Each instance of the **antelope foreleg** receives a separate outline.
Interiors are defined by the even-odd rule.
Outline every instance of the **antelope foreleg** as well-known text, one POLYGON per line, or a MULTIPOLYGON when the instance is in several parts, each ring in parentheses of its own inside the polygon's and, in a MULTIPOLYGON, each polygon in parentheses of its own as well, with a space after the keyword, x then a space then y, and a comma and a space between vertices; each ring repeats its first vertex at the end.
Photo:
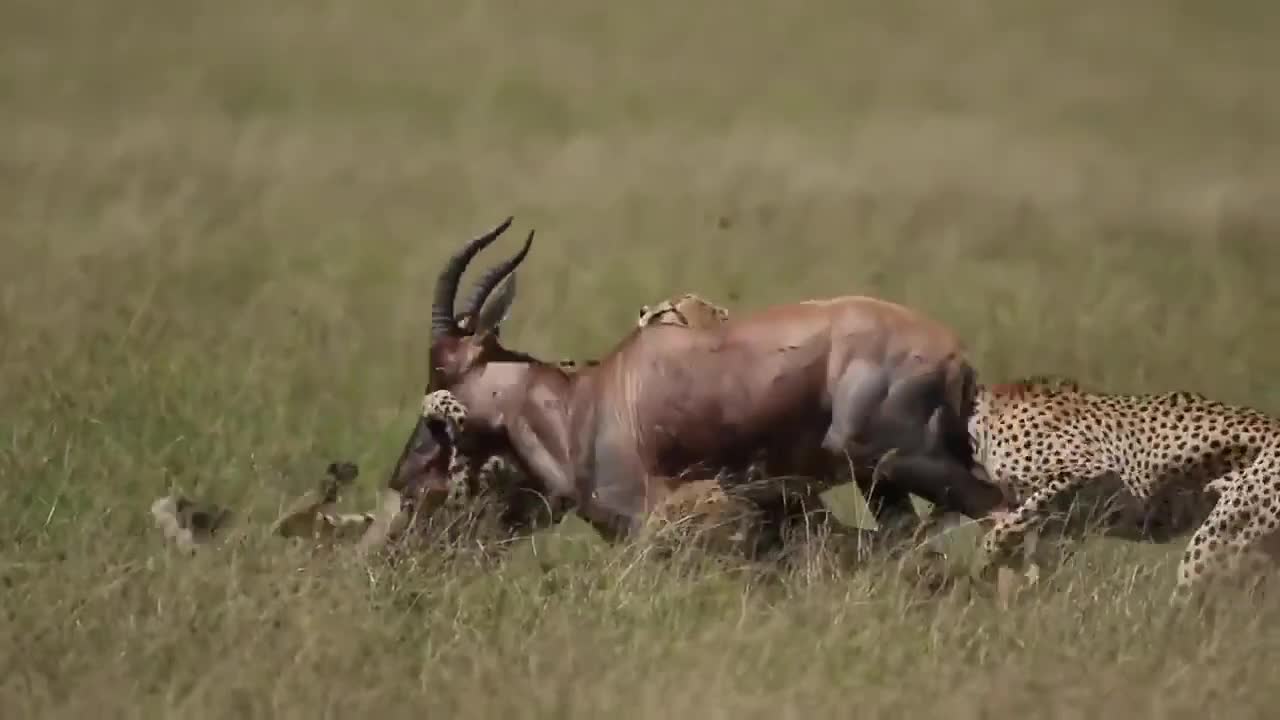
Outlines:
POLYGON ((892 469, 905 457, 931 452, 941 442, 932 438, 935 423, 929 422, 929 407, 936 400, 930 384, 921 378, 912 378, 891 387, 880 406, 853 467, 855 483, 882 533, 888 536, 912 531, 919 523, 919 517, 911 501, 911 483, 900 483, 893 479, 892 469), (875 461, 875 471, 862 463, 875 461))
POLYGON ((945 379, 941 373, 933 372, 912 376, 892 383, 880 404, 869 433, 868 450, 875 458, 891 449, 908 454, 939 452, 947 449, 945 434, 950 428, 945 427, 947 419, 943 413, 945 398, 945 379))

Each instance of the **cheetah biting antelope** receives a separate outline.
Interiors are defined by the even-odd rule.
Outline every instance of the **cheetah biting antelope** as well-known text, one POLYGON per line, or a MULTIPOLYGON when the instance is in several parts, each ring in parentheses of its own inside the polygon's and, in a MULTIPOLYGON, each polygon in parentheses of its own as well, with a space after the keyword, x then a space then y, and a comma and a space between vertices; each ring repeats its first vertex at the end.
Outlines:
MULTIPOLYGON (((514 460, 503 454, 493 455, 478 465, 465 453, 457 450, 467 418, 467 410, 448 390, 431 392, 424 398, 422 415, 438 425, 449 451, 445 486, 436 493, 436 503, 428 503, 429 492, 406 499, 402 510, 410 516, 407 522, 424 510, 444 509, 458 511, 477 501, 488 499, 510 512, 512 490, 518 486, 519 469, 514 460)), ((749 520, 754 515, 750 502, 739 495, 725 492, 714 479, 688 483, 667 497, 646 519, 641 535, 646 539, 664 541, 676 538, 685 541, 694 538, 707 541, 711 547, 729 551, 738 550, 750 543, 752 536, 749 520)), ((507 526, 508 533, 514 536, 517 528, 507 526)), ((576 367, 571 361, 563 361, 567 367, 576 367)))

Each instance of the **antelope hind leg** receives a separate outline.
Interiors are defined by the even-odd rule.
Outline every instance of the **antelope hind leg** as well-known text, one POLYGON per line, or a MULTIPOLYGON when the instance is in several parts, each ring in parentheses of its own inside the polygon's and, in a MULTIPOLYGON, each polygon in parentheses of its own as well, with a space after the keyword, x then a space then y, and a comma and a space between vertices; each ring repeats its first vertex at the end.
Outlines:
POLYGON ((967 429, 950 427, 950 419, 945 410, 945 376, 940 372, 930 372, 899 380, 889 387, 870 428, 869 448, 876 457, 892 448, 906 454, 947 452, 948 448, 947 439, 948 433, 963 432, 967 443, 967 429))
POLYGON ((864 488, 865 480, 859 486, 882 527, 888 522, 896 532, 903 525, 918 526, 919 519, 910 503, 909 496, 914 494, 945 510, 978 518, 1000 503, 1003 497, 998 488, 977 478, 966 468, 971 456, 959 447, 961 435, 967 448, 967 429, 961 428, 945 404, 946 376, 940 370, 903 379, 891 387, 868 434, 867 455, 879 459, 871 488, 864 488), (875 493, 893 501, 887 512, 872 503, 875 493), (882 474, 887 481, 876 482, 882 474))
MULTIPOLYGON (((854 481, 884 538, 909 535, 919 527, 920 519, 911 501, 912 485, 923 484, 927 490, 937 482, 943 471, 940 466, 927 468, 921 464, 904 471, 909 472, 930 470, 931 479, 927 478, 918 483, 894 481, 894 473, 884 471, 900 466, 904 458, 918 456, 941 446, 940 432, 941 416, 936 407, 942 398, 939 378, 930 375, 911 378, 893 385, 888 391, 866 434, 867 441, 860 453, 854 468, 854 481), (863 465, 863 461, 874 461, 874 466, 863 465)), ((930 492, 915 492, 929 500, 930 492)))
POLYGON ((837 382, 832 393, 832 416, 831 423, 822 443, 823 449, 841 458, 848 451, 851 440, 860 434, 878 406, 889 392, 889 375, 881 366, 856 359, 849 364, 837 382))

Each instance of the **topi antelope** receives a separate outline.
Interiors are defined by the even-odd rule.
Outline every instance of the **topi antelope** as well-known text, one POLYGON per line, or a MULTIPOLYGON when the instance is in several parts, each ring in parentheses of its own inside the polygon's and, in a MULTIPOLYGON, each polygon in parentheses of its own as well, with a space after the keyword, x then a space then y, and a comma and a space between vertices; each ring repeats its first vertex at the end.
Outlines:
MULTIPOLYGON (((432 308, 428 393, 446 389, 467 408, 466 426, 453 443, 428 416, 419 419, 392 473, 389 491, 414 500, 448 492, 447 463, 459 451, 474 459, 506 454, 515 461, 526 484, 548 500, 552 523, 571 507, 608 539, 617 539, 639 528, 646 514, 687 481, 762 463, 769 474, 834 479, 838 463, 870 464, 895 448, 894 484, 955 512, 981 518, 1005 501, 999 488, 975 478, 965 421, 972 407, 975 380, 958 338, 951 330, 910 309, 872 297, 848 297, 775 306, 706 329, 661 325, 631 331, 605 358, 574 373, 502 346, 497 335, 515 297, 515 271, 532 247, 532 231, 517 254, 484 273, 460 313, 454 307, 460 277, 473 257, 510 227, 512 218, 469 242, 445 264, 437 280, 432 308)), ((784 523, 792 519, 791 503, 779 501, 770 517, 784 523)), ((362 544, 366 548, 382 540, 372 528, 362 544)))

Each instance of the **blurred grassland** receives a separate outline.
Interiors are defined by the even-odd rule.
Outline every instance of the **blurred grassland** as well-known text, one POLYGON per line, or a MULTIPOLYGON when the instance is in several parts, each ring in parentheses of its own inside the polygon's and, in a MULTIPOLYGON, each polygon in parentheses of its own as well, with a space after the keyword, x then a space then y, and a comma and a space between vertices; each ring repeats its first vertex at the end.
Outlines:
MULTIPOLYGON (((887 567, 856 574, 800 573, 783 584, 752 580, 726 568, 643 563, 570 532, 496 573, 431 558, 418 571, 368 572, 341 556, 313 558, 260 535, 187 562, 163 549, 146 506, 170 488, 225 503, 264 523, 334 458, 354 458, 364 470, 351 506, 370 504, 408 430, 425 379, 429 291, 442 257, 511 213, 517 226, 481 263, 510 252, 529 227, 539 232, 504 339, 547 359, 600 355, 631 325, 638 305, 691 289, 739 310, 814 296, 869 292, 920 307, 962 331, 988 379, 1057 372, 1113 390, 1189 389, 1279 413, 1280 47, 1274 5, 1258 1, 731 2, 606 4, 568 0, 446 3, 397 0, 7 2, 0 4, 0 486, 6 521, 0 524, 0 705, 15 717, 334 717, 370 713, 440 717, 1104 717, 1270 716, 1278 696, 1276 613, 1241 613, 1209 629, 1163 624, 1177 548, 1097 543, 1049 589, 1006 612, 960 593, 924 602, 887 567)), ((836 492, 843 510, 858 513, 856 493, 836 492)))

